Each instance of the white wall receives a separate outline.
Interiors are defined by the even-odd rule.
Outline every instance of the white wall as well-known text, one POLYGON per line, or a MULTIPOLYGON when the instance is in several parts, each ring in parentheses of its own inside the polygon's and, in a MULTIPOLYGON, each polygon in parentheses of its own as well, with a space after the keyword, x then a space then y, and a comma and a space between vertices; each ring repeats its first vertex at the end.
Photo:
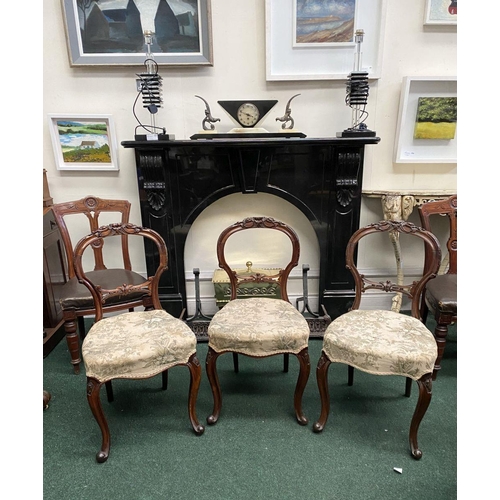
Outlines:
MULTIPOLYGON (((261 125, 269 130, 276 130, 278 125, 274 118, 282 115, 287 101, 293 94, 302 94, 292 102, 295 125, 309 137, 328 137, 350 126, 350 110, 344 105, 345 81, 302 81, 266 82, 265 0, 211 0, 214 67, 159 67, 163 82, 164 106, 157 115, 157 124, 164 126, 179 139, 186 139, 200 130, 205 106, 194 94, 201 95, 211 104, 212 113, 222 120, 216 125, 220 132, 228 131, 234 125, 215 101, 225 99, 278 99, 278 103, 261 125)), ((133 139, 136 122, 132 113, 132 105, 136 96, 135 75, 142 67, 70 67, 61 4, 61 0, 45 0, 43 4, 43 166, 46 170, 52 197, 55 203, 80 198, 89 193, 100 197, 125 198, 132 202, 132 221, 140 222, 139 202, 133 150, 119 147, 120 172, 64 172, 56 169, 46 115, 50 113, 94 114, 111 114, 115 122, 118 142, 133 139)), ((377 146, 367 146, 364 173, 364 190, 401 189, 457 189, 457 164, 396 164, 392 161, 401 86, 403 76, 455 76, 457 72, 457 37, 455 27, 423 28, 424 1, 413 2, 396 0, 387 0, 381 78, 370 83, 368 128, 376 131, 381 140, 377 146)), ((362 206, 361 225, 382 218, 379 200, 365 198, 362 206)), ((140 249, 133 255, 139 271, 145 271, 142 254, 140 249)), ((370 255, 360 254, 360 261, 364 267, 370 267, 370 255)), ((210 225, 206 229, 206 237, 210 240, 210 225)), ((306 253, 310 250, 305 241, 306 253)))

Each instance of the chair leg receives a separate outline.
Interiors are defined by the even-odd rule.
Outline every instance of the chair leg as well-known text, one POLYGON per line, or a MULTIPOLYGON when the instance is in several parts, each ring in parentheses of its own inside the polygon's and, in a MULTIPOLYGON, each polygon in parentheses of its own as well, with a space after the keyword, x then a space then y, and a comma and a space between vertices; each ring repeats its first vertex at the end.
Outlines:
POLYGON ((87 377, 87 397, 89 405, 93 415, 97 422, 101 430, 102 436, 102 442, 100 451, 96 455, 96 459, 98 463, 103 463, 108 459, 110 448, 110 434, 108 424, 103 411, 99 394, 102 384, 96 378, 87 377))
POLYGON ((214 402, 212 414, 207 417, 207 423, 211 425, 215 424, 219 417, 222 403, 221 390, 216 367, 216 363, 217 359, 220 354, 215 351, 209 346, 206 359, 206 370, 213 396, 214 402))
POLYGON ((328 369, 332 361, 330 361, 323 351, 319 359, 316 371, 316 376, 321 402, 321 411, 320 416, 313 426, 313 431, 317 433, 321 432, 323 430, 329 415, 330 405, 328 386, 328 369))
POLYGON ((284 359, 284 367, 283 371, 286 373, 288 373, 289 369, 289 353, 285 353, 284 356, 283 361, 284 359))
POLYGON ((405 395, 406 397, 410 397, 411 396, 411 392, 412 384, 413 380, 410 377, 406 377, 405 395))
POLYGON ((105 387, 107 396, 108 403, 109 401, 110 403, 114 401, 114 396, 113 392, 112 381, 108 381, 105 383, 105 387))
POLYGON ((354 367, 348 365, 348 386, 352 386, 353 384, 354 371, 354 367))
POLYGON ((85 338, 86 334, 84 317, 82 316, 78 316, 77 320, 78 324, 78 328, 80 340, 83 341, 85 338))
POLYGON ((434 331, 434 335, 437 345, 438 353, 435 364, 432 379, 436 380, 439 370, 441 370, 441 362, 444 354, 448 332, 448 325, 452 324, 453 317, 452 315, 444 314, 437 314, 436 319, 437 324, 434 331))
POLYGON ((75 315, 70 317, 65 317, 64 326, 68 348, 70 355, 75 375, 80 373, 80 365, 81 361, 80 354, 80 346, 79 339, 77 331, 77 319, 75 315))
POLYGON ((168 370, 166 370, 162 372, 162 390, 167 390, 168 386, 168 370))
POLYGON ((297 420, 300 425, 305 425, 308 423, 308 419, 304 415, 302 409, 302 398, 310 373, 310 360, 307 347, 306 347, 296 355, 299 362, 299 372, 294 397, 294 407, 297 420))
POLYGON ((239 362, 238 353, 234 352, 232 353, 234 370, 235 373, 239 373, 239 362))
MULTIPOLYGON (((190 358, 187 363, 190 373, 190 381, 188 403, 188 413, 191 424, 196 435, 202 435, 205 429, 204 426, 199 423, 196 413, 196 404, 201 378, 201 365, 195 353, 190 358)), ((162 373, 167 373, 166 371, 162 373)))
POLYGON ((411 455, 417 460, 422 457, 422 451, 418 448, 417 435, 418 429, 431 401, 432 393, 432 374, 428 373, 421 377, 417 382, 419 390, 419 394, 417 403, 411 422, 409 435, 409 439, 411 450, 411 455))

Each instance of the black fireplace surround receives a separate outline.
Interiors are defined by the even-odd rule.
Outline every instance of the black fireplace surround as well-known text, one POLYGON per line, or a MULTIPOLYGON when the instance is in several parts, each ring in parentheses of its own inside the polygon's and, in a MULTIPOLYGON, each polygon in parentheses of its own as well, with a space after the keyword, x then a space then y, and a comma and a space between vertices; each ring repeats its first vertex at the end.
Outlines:
MULTIPOLYGON (((217 200, 233 193, 268 193, 286 200, 303 212, 310 222, 318 238, 320 250, 319 301, 333 319, 349 309, 354 293, 354 287, 350 273, 345 267, 345 249, 350 236, 359 226, 364 154, 365 145, 376 144, 381 140, 377 137, 358 138, 255 138, 155 141, 125 141, 121 143, 124 148, 134 148, 142 219, 142 224, 159 232, 166 241, 170 266, 161 279, 159 292, 162 305, 169 313, 178 316, 187 305, 184 260, 185 241, 192 224, 202 211, 217 200)), ((156 269, 156 258, 150 247, 146 246, 147 272, 156 269)), ((206 250, 215 252, 215 248, 206 250)))

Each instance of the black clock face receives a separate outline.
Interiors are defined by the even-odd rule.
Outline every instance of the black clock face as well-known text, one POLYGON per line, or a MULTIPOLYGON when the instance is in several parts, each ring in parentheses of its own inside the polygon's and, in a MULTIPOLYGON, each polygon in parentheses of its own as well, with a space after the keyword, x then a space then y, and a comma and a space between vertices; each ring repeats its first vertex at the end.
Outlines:
POLYGON ((239 101, 217 101, 221 106, 237 123, 242 128, 254 128, 276 104, 278 100, 241 100, 239 101))

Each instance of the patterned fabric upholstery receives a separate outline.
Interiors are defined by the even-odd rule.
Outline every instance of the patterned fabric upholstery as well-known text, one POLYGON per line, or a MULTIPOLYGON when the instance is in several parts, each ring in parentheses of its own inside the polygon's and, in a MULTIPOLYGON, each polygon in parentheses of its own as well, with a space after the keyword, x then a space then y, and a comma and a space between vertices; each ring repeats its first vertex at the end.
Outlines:
POLYGON ((175 365, 186 363, 192 354, 196 352, 196 337, 190 328, 182 321, 172 316, 163 310, 131 312, 105 318, 94 324, 86 336, 82 346, 82 353, 87 377, 93 377, 103 382, 116 378, 129 378, 134 379, 151 377, 175 365))
POLYGON ((416 318, 392 311, 376 310, 354 310, 340 316, 329 325, 324 336, 323 350, 330 361, 344 363, 366 372, 378 375, 400 375, 417 380, 427 373, 432 373, 437 356, 437 346, 432 333, 416 318))
POLYGON ((231 351, 255 357, 261 357, 284 353, 298 353, 307 346, 310 332, 307 322, 301 313, 288 302, 280 299, 264 298, 233 299, 213 316, 208 329, 209 345, 217 352, 231 351))

